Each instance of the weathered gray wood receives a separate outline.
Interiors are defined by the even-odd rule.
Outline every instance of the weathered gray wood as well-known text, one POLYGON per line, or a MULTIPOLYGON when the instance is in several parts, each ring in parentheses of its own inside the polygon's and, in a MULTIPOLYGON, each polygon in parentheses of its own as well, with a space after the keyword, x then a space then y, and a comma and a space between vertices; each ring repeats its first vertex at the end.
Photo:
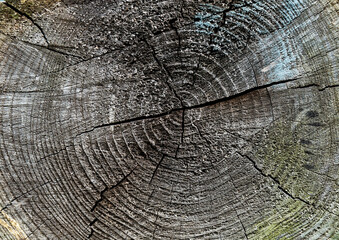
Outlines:
POLYGON ((339 155, 338 4, 336 0, 201 1, 197 0, 137 1, 111 1, 105 0, 83 1, 56 1, 10 0, 0 5, 0 239, 272 239, 339 239, 339 155))

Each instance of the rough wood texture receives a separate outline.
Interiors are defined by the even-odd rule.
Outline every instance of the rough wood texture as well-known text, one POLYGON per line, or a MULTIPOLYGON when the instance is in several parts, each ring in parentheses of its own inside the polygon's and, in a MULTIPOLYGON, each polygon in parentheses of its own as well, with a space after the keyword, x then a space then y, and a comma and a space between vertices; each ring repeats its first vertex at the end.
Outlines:
POLYGON ((338 4, 337 0, 269 0, 257 1, 147 0, 96 0, 32 1, 9 0, 0 6, 0 239, 18 239, 276 239, 339 239, 339 155, 338 4))

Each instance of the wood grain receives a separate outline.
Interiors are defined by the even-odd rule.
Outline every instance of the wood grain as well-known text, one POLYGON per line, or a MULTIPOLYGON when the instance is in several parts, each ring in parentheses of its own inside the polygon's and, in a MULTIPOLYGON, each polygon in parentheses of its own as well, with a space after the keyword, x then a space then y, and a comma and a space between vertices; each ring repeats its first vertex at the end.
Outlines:
POLYGON ((334 0, 205 1, 201 0, 131 1, 94 0, 32 1, 8 0, 0 5, 0 239, 7 239, 228 239, 339 239, 339 157, 338 2, 334 0))

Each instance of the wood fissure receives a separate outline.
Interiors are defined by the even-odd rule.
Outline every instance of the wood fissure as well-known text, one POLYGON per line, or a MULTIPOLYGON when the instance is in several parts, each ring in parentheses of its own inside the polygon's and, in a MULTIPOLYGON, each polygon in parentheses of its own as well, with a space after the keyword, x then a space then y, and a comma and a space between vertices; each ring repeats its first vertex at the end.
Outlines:
POLYGON ((3 4, 11 9, 20 15, 26 18, 35 26, 36 26, 42 35, 47 45, 48 46, 49 46, 49 42, 44 31, 40 25, 36 23, 32 17, 25 13, 19 10, 19 9, 12 5, 7 2, 4 2, 3 4))
POLYGON ((211 106, 227 101, 231 100, 235 98, 240 97, 245 95, 262 89, 266 89, 270 87, 295 81, 296 79, 289 79, 281 81, 277 82, 274 82, 256 87, 252 88, 236 94, 226 97, 212 101, 197 105, 192 106, 188 106, 180 108, 172 109, 166 112, 161 113, 154 115, 142 116, 125 120, 111 123, 104 124, 96 126, 89 130, 87 130, 76 135, 76 137, 93 131, 96 129, 110 126, 114 126, 124 124, 150 119, 160 118, 169 115, 173 113, 179 112, 187 110, 191 110, 203 108, 211 106))
POLYGON ((339 235, 339 157, 339 115, 338 60, 338 18, 336 0, 314 2, 310 0, 237 0, 191 1, 187 0, 103 1, 6 0, 0 7, 0 239, 77 239, 105 240, 128 239, 226 239, 264 240, 279 239, 337 239, 339 235))

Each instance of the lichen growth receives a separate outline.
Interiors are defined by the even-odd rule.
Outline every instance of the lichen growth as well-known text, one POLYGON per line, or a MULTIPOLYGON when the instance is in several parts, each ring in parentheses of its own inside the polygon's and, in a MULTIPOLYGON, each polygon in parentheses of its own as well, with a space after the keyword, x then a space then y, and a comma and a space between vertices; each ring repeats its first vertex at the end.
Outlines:
POLYGON ((315 209, 308 205, 300 201, 291 199, 288 199, 281 202, 275 209, 270 211, 263 220, 255 225, 249 234, 249 239, 258 240, 279 240, 306 239, 320 239, 317 237, 322 236, 322 239, 338 239, 338 217, 335 216, 325 211, 319 209, 315 209))
MULTIPOLYGON (((310 130, 309 124, 316 120, 320 121, 320 113, 306 109, 293 119, 281 121, 277 121, 260 136, 261 142, 257 144, 255 158, 258 165, 266 175, 276 180, 275 183, 277 189, 278 186, 288 192, 289 196, 281 192, 286 197, 272 205, 262 219, 257 221, 253 226, 249 234, 251 239, 261 239, 265 240, 278 239, 319 239, 318 236, 323 237, 320 239, 338 239, 338 230, 339 224, 338 217, 326 210, 328 206, 320 200, 324 190, 324 177, 311 171, 317 171, 317 165, 320 159, 316 158, 318 162, 313 162, 312 157, 307 152, 307 146, 313 146, 313 142, 309 138, 310 130)), ((316 134, 327 133, 325 124, 321 124, 316 134)), ((316 136, 313 132, 312 139, 316 136)))
POLYGON ((297 230, 297 226, 300 225, 301 216, 300 214, 305 206, 305 204, 299 201, 294 201, 290 199, 286 201, 278 207, 279 211, 275 209, 271 213, 268 217, 254 227, 254 230, 251 235, 251 239, 258 239, 262 240, 267 239, 267 240, 278 239, 285 240, 289 239, 293 239, 292 236, 297 230))
POLYGON ((294 196, 301 197, 310 201, 310 193, 313 192, 312 182, 307 181, 304 174, 305 170, 303 167, 306 162, 307 157, 304 148, 300 142, 300 134, 291 130, 291 124, 288 123, 278 122, 269 130, 265 141, 258 149, 256 158, 260 160, 263 167, 262 167, 266 174, 269 174, 280 181, 281 186, 294 196))
MULTIPOLYGON (((39 1, 31 0, 7 0, 6 2, 14 6, 21 11, 30 16, 31 16, 36 13, 41 13, 44 9, 49 8, 54 4, 60 0, 37 0, 39 1)), ((5 5, 0 3, 0 23, 4 22, 8 22, 8 21, 21 19, 23 17, 5 5)))
POLYGON ((31 0, 7 0, 6 2, 15 8, 19 10, 22 14, 18 13, 18 12, 12 9, 4 3, 0 3, 0 33, 5 34, 9 36, 19 36, 27 31, 27 27, 31 22, 23 14, 25 14, 31 18, 35 20, 39 19, 41 14, 43 14, 47 9, 51 9, 57 3, 61 0, 41 0, 37 1, 31 0))

